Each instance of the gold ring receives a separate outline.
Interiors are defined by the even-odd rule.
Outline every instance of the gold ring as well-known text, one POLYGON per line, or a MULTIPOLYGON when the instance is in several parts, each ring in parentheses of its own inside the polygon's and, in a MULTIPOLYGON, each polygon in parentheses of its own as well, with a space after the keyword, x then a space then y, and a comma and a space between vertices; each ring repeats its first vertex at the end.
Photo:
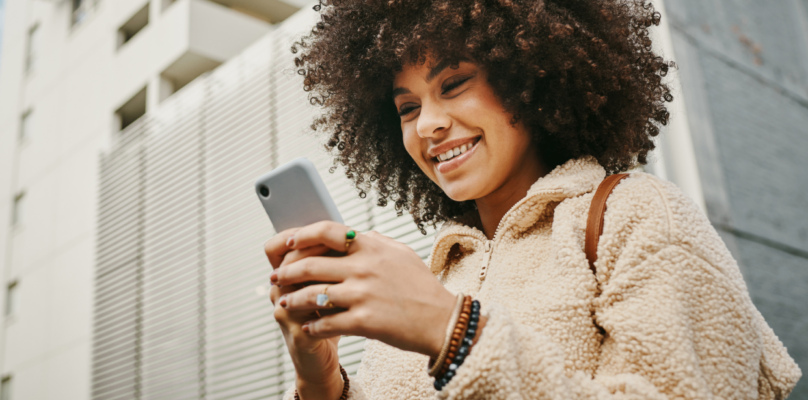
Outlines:
POLYGON ((346 235, 345 250, 347 252, 351 244, 356 238, 356 232, 352 229, 348 231, 347 230, 346 235))
POLYGON ((322 307, 329 308, 333 308, 334 304, 331 302, 327 293, 328 287, 331 285, 326 285, 324 288, 322 293, 317 295, 316 300, 316 305, 322 307))

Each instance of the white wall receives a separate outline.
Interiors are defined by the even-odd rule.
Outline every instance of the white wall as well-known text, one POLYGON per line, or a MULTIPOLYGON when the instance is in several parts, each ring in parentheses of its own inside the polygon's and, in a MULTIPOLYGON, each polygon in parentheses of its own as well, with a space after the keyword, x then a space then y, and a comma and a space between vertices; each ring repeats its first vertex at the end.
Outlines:
POLYGON ((2 57, 2 44, 4 17, 4 0, 0 0, 0 60, 2 57))

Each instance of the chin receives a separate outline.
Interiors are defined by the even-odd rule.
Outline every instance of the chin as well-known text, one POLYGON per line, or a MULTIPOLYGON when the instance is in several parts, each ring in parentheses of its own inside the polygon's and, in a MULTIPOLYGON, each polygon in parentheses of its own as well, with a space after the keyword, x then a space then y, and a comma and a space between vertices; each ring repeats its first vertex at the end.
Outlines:
POLYGON ((474 200, 481 197, 476 191, 471 189, 478 186, 471 182, 467 183, 463 182, 453 182, 445 185, 441 185, 441 188, 448 197, 454 201, 460 202, 470 200, 474 200))

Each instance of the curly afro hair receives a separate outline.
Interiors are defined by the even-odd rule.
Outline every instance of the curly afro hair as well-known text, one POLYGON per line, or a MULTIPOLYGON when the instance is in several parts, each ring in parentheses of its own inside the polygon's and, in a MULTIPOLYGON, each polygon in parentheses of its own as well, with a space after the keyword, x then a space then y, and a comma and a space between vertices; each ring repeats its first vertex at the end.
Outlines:
POLYGON ((404 148, 399 116, 392 98, 392 80, 404 65, 424 64, 430 57, 455 63, 468 58, 487 71, 489 83, 508 112, 531 131, 542 162, 551 168, 571 159, 591 155, 611 174, 645 163, 648 153, 655 148, 652 138, 670 117, 664 103, 673 99, 663 78, 674 65, 653 53, 648 28, 659 24, 661 16, 648 0, 323 0, 313 8, 321 14, 312 32, 293 45, 297 73, 304 77, 304 87, 312 104, 322 106, 324 111, 311 128, 329 133, 326 146, 335 156, 335 165, 342 164, 364 198, 371 188, 376 190, 380 207, 393 200, 397 212, 409 211, 422 233, 424 226, 455 218, 476 208, 474 201, 454 202, 420 170, 404 148))

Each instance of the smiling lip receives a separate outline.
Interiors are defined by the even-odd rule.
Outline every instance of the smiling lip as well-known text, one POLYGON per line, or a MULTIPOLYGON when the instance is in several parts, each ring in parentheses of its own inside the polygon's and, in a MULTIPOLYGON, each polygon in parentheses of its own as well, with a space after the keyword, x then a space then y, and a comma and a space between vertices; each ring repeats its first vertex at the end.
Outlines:
POLYGON ((440 145, 429 149, 427 153, 430 159, 435 159, 439 155, 443 153, 456 147, 460 147, 464 144, 472 144, 478 140, 479 136, 471 137, 453 140, 440 145))
POLYGON ((435 149, 439 151, 442 148, 450 149, 447 145, 455 146, 454 147, 468 143, 472 145, 472 147, 462 154, 447 161, 439 162, 434 158, 438 172, 445 174, 455 170, 460 167, 462 163, 463 163, 473 155, 481 138, 480 137, 476 137, 469 140, 461 140, 450 142, 435 149))

